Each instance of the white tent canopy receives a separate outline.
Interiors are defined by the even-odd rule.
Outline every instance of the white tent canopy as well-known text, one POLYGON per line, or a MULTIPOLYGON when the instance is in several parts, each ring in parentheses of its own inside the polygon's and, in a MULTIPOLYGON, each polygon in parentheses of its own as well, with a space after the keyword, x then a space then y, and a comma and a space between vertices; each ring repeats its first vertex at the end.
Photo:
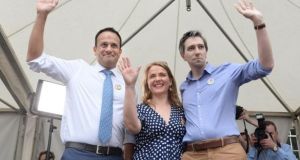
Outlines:
MULTIPOLYGON (((167 61, 175 76, 178 85, 184 80, 189 69, 188 65, 182 60, 178 51, 178 39, 188 30, 195 29, 201 31, 208 40, 208 61, 216 66, 224 62, 245 63, 242 55, 247 59, 257 58, 257 48, 255 32, 252 23, 240 15, 233 6, 236 0, 221 0, 217 1, 207 0, 202 1, 196 0, 191 0, 191 12, 186 11, 186 1, 180 0, 125 0, 121 1, 115 0, 88 0, 84 1, 68 0, 61 0, 58 7, 49 15, 45 33, 45 52, 58 57, 69 59, 83 59, 90 63, 94 63, 95 59, 93 54, 94 36, 99 29, 110 26, 118 30, 126 43, 123 47, 123 56, 128 56, 132 61, 134 66, 145 65, 153 61, 162 60, 167 61), (153 19, 150 23, 151 16, 153 19)), ((6 137, 10 136, 9 144, 16 144, 0 150, 0 159, 32 159, 36 154, 37 147, 45 147, 35 141, 46 122, 32 115, 29 110, 37 83, 39 79, 52 80, 44 75, 31 72, 26 63, 27 45, 36 14, 35 1, 1 0, 0 15, 1 34, 0 67, 0 116, 1 121, 0 144, 6 144, 6 137)), ((300 99, 299 95, 300 87, 300 65, 299 61, 300 57, 299 41, 300 33, 300 0, 280 0, 276 1, 266 0, 253 0, 254 5, 263 13, 273 48, 275 63, 275 67, 271 75, 263 80, 257 80, 241 87, 237 103, 253 113, 260 112, 266 112, 271 117, 282 117, 293 121, 296 127, 299 113, 300 99)))

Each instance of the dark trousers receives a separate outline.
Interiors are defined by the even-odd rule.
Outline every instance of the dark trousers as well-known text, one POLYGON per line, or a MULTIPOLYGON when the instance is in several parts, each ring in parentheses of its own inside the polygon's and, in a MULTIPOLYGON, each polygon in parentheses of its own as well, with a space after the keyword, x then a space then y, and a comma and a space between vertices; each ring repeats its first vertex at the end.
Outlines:
POLYGON ((72 148, 65 148, 65 149, 62 156, 61 160, 123 160, 123 157, 120 155, 97 155, 96 153, 88 152, 89 151, 80 150, 72 148))

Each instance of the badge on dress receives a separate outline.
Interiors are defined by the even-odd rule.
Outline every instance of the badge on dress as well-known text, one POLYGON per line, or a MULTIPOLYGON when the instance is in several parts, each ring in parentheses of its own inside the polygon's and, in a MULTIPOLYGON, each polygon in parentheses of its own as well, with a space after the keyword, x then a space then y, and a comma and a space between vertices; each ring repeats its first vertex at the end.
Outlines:
POLYGON ((116 84, 115 87, 116 90, 121 90, 121 85, 120 84, 116 84))
POLYGON ((214 84, 214 79, 212 78, 210 78, 207 80, 207 84, 212 85, 210 84, 214 84))

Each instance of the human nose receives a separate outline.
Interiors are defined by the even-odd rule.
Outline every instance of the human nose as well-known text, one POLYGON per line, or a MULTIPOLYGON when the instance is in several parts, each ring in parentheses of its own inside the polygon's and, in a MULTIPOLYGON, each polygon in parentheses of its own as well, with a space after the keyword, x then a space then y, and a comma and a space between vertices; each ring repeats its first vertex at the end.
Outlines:
POLYGON ((113 48, 112 47, 111 45, 108 45, 105 49, 106 52, 111 52, 113 48))
POLYGON ((155 76, 154 80, 156 81, 160 81, 161 79, 161 77, 159 76, 155 76))
POLYGON ((197 47, 195 47, 195 51, 194 49, 195 54, 201 54, 201 48, 197 47))
POLYGON ((198 56, 201 55, 201 51, 198 49, 196 49, 194 53, 197 57, 198 56))
POLYGON ((161 77, 157 76, 153 79, 156 81, 160 80, 160 78, 161 77))

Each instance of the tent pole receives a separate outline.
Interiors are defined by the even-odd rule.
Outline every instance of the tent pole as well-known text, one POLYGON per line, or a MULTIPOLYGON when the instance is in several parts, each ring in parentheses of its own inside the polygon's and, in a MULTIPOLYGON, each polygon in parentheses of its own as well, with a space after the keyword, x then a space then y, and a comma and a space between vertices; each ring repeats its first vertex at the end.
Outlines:
MULTIPOLYGON (((210 18, 215 24, 227 39, 237 51, 243 59, 247 62, 249 61, 245 55, 242 52, 239 48, 230 37, 218 22, 206 7, 201 1, 202 0, 197 0, 197 1, 199 4, 207 14, 210 18)), ((266 81, 264 78, 261 78, 261 80, 264 84, 275 97, 289 113, 292 114, 293 112, 293 111, 289 106, 274 90, 266 81)))
POLYGON ((294 120, 296 135, 297 144, 298 150, 298 154, 300 157, 300 119, 298 115, 294 120))
POLYGON ((47 148, 46 152, 47 150, 46 155, 46 160, 49 160, 50 158, 51 144, 52 138, 52 134, 54 129, 57 129, 56 125, 55 127, 53 123, 53 118, 50 118, 49 123, 50 123, 49 130, 48 141, 47 148))
POLYGON ((130 36, 122 43, 122 47, 123 46, 128 42, 145 27, 152 21, 161 13, 169 6, 171 5, 169 4, 171 4, 176 0, 171 0, 164 6, 148 20, 141 26, 130 36))

